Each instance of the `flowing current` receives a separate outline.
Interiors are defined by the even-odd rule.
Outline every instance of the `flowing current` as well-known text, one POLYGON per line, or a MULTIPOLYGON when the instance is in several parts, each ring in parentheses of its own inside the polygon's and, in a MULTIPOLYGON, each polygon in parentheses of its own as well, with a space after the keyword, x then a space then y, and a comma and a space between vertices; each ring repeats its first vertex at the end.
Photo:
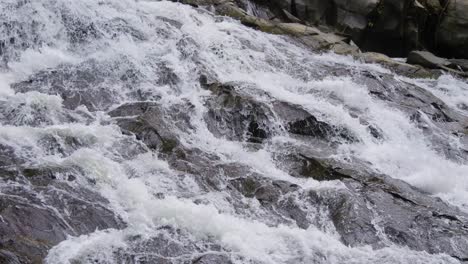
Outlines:
MULTIPOLYGON (((337 190, 345 187, 337 181, 320 181, 294 177, 275 160, 276 155, 292 146, 309 149, 324 158, 381 173, 404 181, 468 212, 468 162, 460 138, 436 126, 422 111, 419 118, 424 121, 425 127, 418 125, 404 109, 372 95, 371 84, 359 81, 362 76, 392 75, 392 83, 385 87, 390 91, 406 85, 430 91, 460 116, 468 116, 468 84, 447 74, 435 80, 416 80, 394 75, 388 70, 375 65, 361 63, 349 57, 330 54, 318 54, 285 37, 266 34, 246 27, 234 20, 214 15, 209 11, 171 2, 120 0, 0 0, 0 37, 3 41, 0 47, 0 145, 10 147, 21 162, 31 167, 45 167, 76 170, 74 181, 60 178, 72 188, 84 188, 97 193, 110 202, 105 205, 122 220, 124 226, 69 237, 50 249, 45 263, 153 263, 144 261, 159 254, 135 247, 135 241, 165 236, 170 238, 165 243, 187 250, 160 263, 185 263, 201 252, 221 252, 237 263, 457 263, 456 259, 443 254, 435 255, 413 250, 388 242, 378 247, 364 246, 347 247, 323 212, 297 197, 309 190, 337 190), (319 219, 305 229, 290 221, 279 221, 254 198, 232 196, 226 187, 229 171, 217 176, 214 190, 202 185, 198 173, 177 170, 157 151, 141 143, 134 135, 123 132, 109 111, 127 103, 154 102, 167 113, 185 113, 171 128, 184 148, 198 150, 203 158, 216 165, 235 164, 267 179, 286 181, 299 186, 295 203, 307 212, 307 218, 319 219), (206 102, 213 94, 199 82, 204 78, 211 82, 234 84, 237 90, 269 106, 276 100, 299 106, 322 121, 345 129, 357 140, 347 140, 336 136, 333 144, 307 143, 291 136, 270 116, 273 135, 261 145, 214 134, 206 117, 209 109, 206 102), (377 138, 368 132, 370 125, 381 135, 377 138), (57 82, 64 90, 53 90, 57 82), (136 255, 132 262, 123 256, 136 255)), ((1 180, 0 195, 17 183, 1 180)))

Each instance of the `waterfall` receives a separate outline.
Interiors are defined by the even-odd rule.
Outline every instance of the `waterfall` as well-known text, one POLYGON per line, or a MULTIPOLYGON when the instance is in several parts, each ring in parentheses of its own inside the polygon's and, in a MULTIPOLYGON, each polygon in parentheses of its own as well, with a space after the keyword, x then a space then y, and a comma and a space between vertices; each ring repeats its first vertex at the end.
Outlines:
MULTIPOLYGON (((468 211, 468 143, 466 134, 468 115, 468 82, 449 75, 433 79, 412 79, 394 74, 391 70, 332 53, 318 53, 285 36, 267 34, 244 26, 230 18, 218 16, 206 10, 172 2, 121 0, 0 0, 0 196, 5 203, 18 203, 24 218, 37 218, 36 222, 53 230, 54 236, 37 231, 37 242, 14 241, 22 245, 50 248, 43 257, 46 263, 409 263, 457 263, 468 245, 468 236, 453 218, 442 219, 434 215, 456 215, 457 221, 464 221, 468 211), (395 223, 405 226, 410 204, 421 218, 426 207, 443 227, 460 231, 450 240, 422 237, 432 226, 415 227, 414 236, 428 242, 421 242, 396 231, 391 235, 395 223), (362 237, 356 238, 342 230, 362 223, 362 237), (384 191, 360 192, 381 183, 384 191), (339 218, 343 210, 357 218, 339 218)), ((11 221, 2 213, 2 223, 11 221)), ((23 236, 30 230, 15 230, 23 236)), ((19 246, 5 248, 14 252, 19 246)))

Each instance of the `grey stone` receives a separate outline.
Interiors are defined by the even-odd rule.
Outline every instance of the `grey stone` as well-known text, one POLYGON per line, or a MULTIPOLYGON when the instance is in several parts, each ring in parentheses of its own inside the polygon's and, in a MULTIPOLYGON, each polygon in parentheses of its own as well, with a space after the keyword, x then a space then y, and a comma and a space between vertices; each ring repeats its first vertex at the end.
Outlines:
POLYGON ((442 66, 446 66, 450 65, 450 63, 447 59, 438 57, 431 53, 427 51, 413 51, 409 53, 407 60, 408 63, 413 64, 421 65, 421 66, 429 68, 438 68, 442 66))
POLYGON ((200 256, 202 257, 197 258, 192 261, 193 264, 231 264, 232 262, 226 255, 212 254, 208 254, 204 255, 200 256))
POLYGON ((450 63, 454 66, 454 68, 467 72, 468 70, 468 60, 466 59, 449 59, 450 63))

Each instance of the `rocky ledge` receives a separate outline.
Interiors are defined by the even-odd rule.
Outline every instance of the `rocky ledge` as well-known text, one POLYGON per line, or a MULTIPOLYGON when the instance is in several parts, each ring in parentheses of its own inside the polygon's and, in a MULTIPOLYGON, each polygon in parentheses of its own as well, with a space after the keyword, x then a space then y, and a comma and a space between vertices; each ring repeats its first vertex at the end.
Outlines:
POLYGON ((468 0, 458 1, 443 0, 411 1, 372 0, 350 1, 337 0, 331 1, 292 1, 286 0, 266 1, 256 0, 252 1, 206 0, 182 0, 180 2, 198 7, 210 8, 220 15, 227 16, 240 20, 243 24, 268 33, 288 35, 316 51, 332 51, 338 54, 351 55, 360 60, 370 63, 377 63, 392 69, 398 74, 414 78, 432 78, 440 76, 443 71, 464 77, 468 77, 468 26, 468 20, 461 14, 468 13, 468 0), (409 57, 405 62, 393 59, 388 56, 409 57), (448 56, 453 59, 440 58, 430 53, 432 51, 443 56, 448 56), (416 54, 421 59, 416 59, 416 54))

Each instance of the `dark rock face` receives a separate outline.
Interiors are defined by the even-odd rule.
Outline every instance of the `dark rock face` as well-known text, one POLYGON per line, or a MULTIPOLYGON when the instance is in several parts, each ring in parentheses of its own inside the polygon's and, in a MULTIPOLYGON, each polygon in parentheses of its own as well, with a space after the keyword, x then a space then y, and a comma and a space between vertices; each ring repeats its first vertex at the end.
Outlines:
POLYGON ((340 138, 346 141, 355 141, 356 139, 352 134, 344 128, 333 126, 323 121, 321 121, 299 106, 283 102, 278 101, 273 103, 273 109, 276 115, 282 120, 287 131, 293 134, 304 136, 308 136, 325 140, 333 141, 337 138, 340 138))
MULTIPOLYGON (((467 11, 468 4, 466 0, 454 1, 420 0, 416 1, 402 0, 365 0, 351 1, 345 0, 323 1, 308 0, 304 1, 277 0, 270 3, 264 3, 276 16, 283 17, 287 21, 288 17, 284 15, 283 9, 307 23, 314 24, 322 24, 330 26, 342 33, 348 34, 359 47, 364 50, 380 52, 395 57, 405 56, 412 50, 425 48, 443 56, 450 57, 467 58, 467 22, 464 16, 467 11)), ((261 4, 263 1, 253 1, 261 4)))
POLYGON ((332 140, 335 138, 341 138, 347 141, 352 141, 356 140, 350 132, 343 128, 333 126, 319 120, 314 116, 299 106, 285 102, 277 101, 273 101, 269 104, 257 101, 255 99, 236 90, 235 85, 230 85, 210 84, 209 89, 213 92, 214 98, 207 99, 208 112, 205 119, 211 132, 218 136, 228 136, 229 139, 234 140, 253 142, 259 143, 277 133, 283 128, 292 134, 311 137, 323 140, 332 140))
POLYGON ((445 1, 446 9, 436 33, 438 50, 443 56, 453 57, 468 58, 468 21, 466 17, 468 10, 468 1, 464 0, 458 1, 445 1))

